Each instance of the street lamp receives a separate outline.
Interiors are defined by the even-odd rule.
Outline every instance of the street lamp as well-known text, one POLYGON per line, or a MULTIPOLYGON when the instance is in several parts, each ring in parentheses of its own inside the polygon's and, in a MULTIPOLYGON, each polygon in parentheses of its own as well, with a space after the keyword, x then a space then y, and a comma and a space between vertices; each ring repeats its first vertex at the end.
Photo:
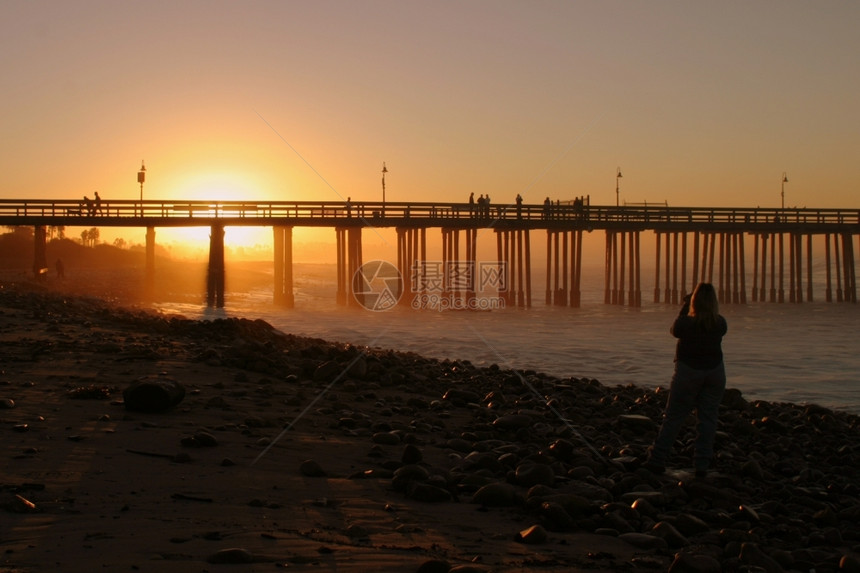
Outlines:
POLYGON ((385 162, 383 162, 382 177, 382 197, 383 207, 385 203, 385 175, 388 171, 385 162))
POLYGON ((619 183, 620 178, 622 178, 622 174, 620 170, 620 167, 617 168, 616 183, 616 206, 620 205, 619 183))
POLYGON ((140 202, 141 216, 143 216, 143 207, 142 203, 143 199, 143 187, 145 180, 145 174, 146 170, 143 159, 142 161, 141 167, 137 174, 137 180, 140 186, 140 202))
POLYGON ((786 174, 786 172, 783 172, 782 182, 781 187, 781 191, 782 209, 786 208, 785 207, 784 196, 784 189, 785 185, 788 181, 786 174))

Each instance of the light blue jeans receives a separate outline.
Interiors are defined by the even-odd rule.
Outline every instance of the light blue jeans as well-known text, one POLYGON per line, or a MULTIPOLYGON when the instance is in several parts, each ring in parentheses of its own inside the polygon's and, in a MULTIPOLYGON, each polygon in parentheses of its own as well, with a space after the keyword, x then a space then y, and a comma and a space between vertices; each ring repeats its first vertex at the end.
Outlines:
POLYGON ((677 436, 691 411, 695 408, 697 413, 697 434, 695 443, 694 466, 696 470, 707 470, 713 455, 713 446, 717 427, 719 408, 726 386, 726 376, 723 362, 712 370, 696 370, 677 360, 662 424, 652 449, 650 459, 660 465, 664 465, 668 459, 677 436))

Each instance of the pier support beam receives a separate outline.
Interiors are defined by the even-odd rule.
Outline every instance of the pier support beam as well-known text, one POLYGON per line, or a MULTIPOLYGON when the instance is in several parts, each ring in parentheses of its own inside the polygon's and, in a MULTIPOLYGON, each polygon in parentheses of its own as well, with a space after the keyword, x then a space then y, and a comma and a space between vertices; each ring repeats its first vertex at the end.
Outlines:
POLYGON ((450 228, 441 228, 442 248, 442 255, 441 268, 437 269, 427 269, 437 275, 432 290, 437 290, 441 292, 441 296, 444 297, 453 304, 453 297, 460 295, 455 283, 452 279, 456 274, 457 270, 456 267, 459 256, 459 230, 450 228))
POLYGON ((37 225, 34 229, 34 262, 33 266, 34 278, 37 281, 45 281, 47 277, 48 266, 47 263, 47 236, 46 227, 42 225, 37 225))
POLYGON ((745 259, 745 238, 743 233, 736 233, 736 239, 738 246, 739 255, 737 258, 738 264, 738 268, 736 271, 736 275, 740 280, 740 298, 738 302, 741 304, 747 304, 746 291, 746 282, 745 259))
POLYGON ((153 300, 155 297, 155 239, 156 235, 154 227, 147 227, 146 231, 145 264, 144 295, 147 300, 153 300))
POLYGON ((778 265, 778 285, 779 283, 778 292, 778 302, 781 303, 785 302, 784 279, 784 234, 780 233, 778 236, 779 258, 778 265))
MULTIPOLYGON (((403 281, 403 293, 413 295, 425 295, 428 290, 439 290, 440 270, 431 267, 426 259, 426 228, 396 228, 397 238, 397 266, 403 281)), ((400 305, 411 305, 413 301, 413 296, 401 296, 399 301, 400 305)))
POLYGON ((509 305, 523 307, 531 307, 532 302, 531 293, 531 281, 527 275, 530 271, 530 244, 529 231, 521 229, 511 230, 497 230, 497 253, 498 259, 501 264, 502 282, 499 295, 509 305))
POLYGON ((770 280, 769 299, 771 303, 776 302, 777 298, 775 284, 776 276, 775 267, 776 249, 777 251, 776 238, 776 234, 771 232, 770 239, 770 280))
POLYGON ((812 266, 812 236, 810 233, 807 237, 807 301, 812 303, 813 299, 813 289, 812 266))
POLYGON ((844 275, 845 283, 844 292, 845 302, 857 303, 857 298, 856 279, 854 257, 854 248, 851 233, 846 233, 842 235, 843 245, 844 267, 844 275))
POLYGON ((363 302, 363 294, 356 292, 356 281, 361 279, 356 277, 356 273, 363 263, 362 258, 362 235, 360 227, 337 227, 336 231, 337 253, 337 272, 338 288, 336 297, 338 304, 350 306, 361 306, 363 302))
POLYGON ((841 235, 834 234, 834 257, 836 273, 836 288, 837 302, 843 302, 842 276, 842 266, 844 262, 840 256, 840 243, 841 235))
POLYGON ((656 242, 656 247, 655 252, 656 256, 655 267, 655 285, 653 302, 658 303, 660 302, 660 280, 661 258, 661 232, 655 230, 656 242))
MULTIPOLYGON (((570 306, 576 308, 580 308, 581 304, 581 289, 582 267, 582 242, 583 232, 580 230, 570 232, 572 244, 571 251, 571 277, 570 306)), ((528 240, 528 233, 526 237, 528 240)))
POLYGON ((220 224, 211 225, 210 238, 209 263, 207 275, 207 307, 214 307, 223 308, 225 303, 224 297, 225 283, 224 242, 224 227, 220 224))
POLYGON ((293 265, 292 248, 293 226, 275 226, 273 230, 274 234, 274 301, 276 305, 293 309, 295 302, 293 288, 293 265))
POLYGON ((691 286, 690 293, 700 281, 699 275, 700 271, 699 264, 700 240, 701 240, 700 234, 697 230, 694 234, 693 248, 692 259, 693 265, 691 281, 691 286))
POLYGON ((833 298, 832 286, 831 263, 831 253, 830 234, 824 234, 825 246, 825 298, 826 302, 832 302, 833 298))
POLYGON ((466 299, 468 308, 472 308, 472 304, 476 297, 477 279, 477 228, 468 228, 464 230, 466 239, 466 249, 465 258, 468 268, 469 277, 466 295, 466 299))
MULTIPOLYGON (((669 232, 663 233, 657 232, 654 301, 659 303, 661 299, 661 290, 660 286, 661 274, 665 273, 665 286, 662 291, 664 296, 663 300, 667 303, 678 304, 687 293, 688 238, 686 232, 669 232), (665 259, 665 271, 661 270, 661 259, 665 259), (664 242, 665 246, 665 257, 661 252, 661 246, 664 242), (660 240, 665 234, 665 241, 660 240)), ((694 250, 692 254, 693 262, 692 281, 694 286, 697 282, 699 238, 697 233, 695 237, 694 250)), ((638 261, 636 265, 637 281, 640 266, 638 261)), ((636 245, 636 255, 638 258, 638 231, 636 245)), ((631 266, 631 272, 635 268, 631 266)))
MULTIPOLYGON (((581 305, 582 247, 582 230, 563 231, 547 230, 547 304, 552 304, 560 306, 571 306, 577 308, 581 305)), ((528 244, 528 231, 524 231, 526 235, 526 244, 528 244)), ((526 264, 530 269, 530 261, 527 257, 526 264)))
POLYGON ((605 279, 606 288, 605 303, 623 305, 625 304, 625 294, 628 306, 641 307, 641 269, 639 231, 614 231, 606 230, 606 256, 605 279), (625 270, 629 271, 627 290, 625 293, 625 270), (629 247, 629 263, 627 258, 629 247))

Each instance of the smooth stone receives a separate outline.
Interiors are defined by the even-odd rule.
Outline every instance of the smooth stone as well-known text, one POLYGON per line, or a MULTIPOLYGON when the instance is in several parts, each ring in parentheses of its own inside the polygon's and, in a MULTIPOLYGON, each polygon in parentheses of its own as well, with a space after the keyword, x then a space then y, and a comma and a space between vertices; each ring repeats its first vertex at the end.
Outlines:
POLYGON ((407 496, 412 499, 419 501, 431 503, 447 502, 453 499, 451 493, 444 488, 423 482, 412 482, 407 489, 407 496))
POLYGON ((755 460, 749 460, 743 464, 740 471, 741 475, 755 479, 761 481, 765 479, 764 471, 762 469, 759 463, 755 460))
POLYGON ((635 547, 646 550, 652 550, 664 551, 668 550, 668 543, 662 538, 647 534, 633 532, 631 533, 623 533, 618 536, 618 538, 635 547))
POLYGON ((656 535, 666 540, 667 544, 672 548, 678 548, 688 546, 689 542, 676 528, 666 521, 660 521, 652 527, 652 532, 656 535))
POLYGON ((442 399, 452 403, 457 406, 463 406, 470 403, 476 404, 480 403, 481 398, 476 392, 460 389, 453 388, 449 389, 443 394, 442 399))
POLYGON ((525 544, 540 544, 545 543, 548 537, 547 531, 540 525, 533 525, 517 533, 515 540, 525 544))
POLYGON ((739 518, 749 520, 755 523, 757 523, 761 521, 759 514, 751 507, 747 505, 741 505, 739 509, 739 518))
POLYGON ((852 555, 845 555, 840 558, 839 564, 839 569, 840 573, 860 573, 860 558, 856 557, 852 555))
POLYGON ((451 567, 449 563, 443 560, 433 559, 423 563, 416 569, 415 573, 448 573, 451 567))
POLYGON ((559 460, 566 461, 572 458, 575 451, 575 447, 573 443, 564 439, 558 439, 551 444, 549 448, 549 453, 559 460))
POLYGON ((254 562, 254 555, 247 550, 242 548, 229 548, 218 551, 207 558, 207 562, 218 564, 245 564, 254 562))
POLYGON ((713 557, 706 555, 699 555, 682 552, 676 554, 673 562, 668 569, 668 573, 721 573, 723 569, 721 563, 713 557))
POLYGON ((214 447, 218 445, 217 439, 211 434, 203 431, 200 431, 195 433, 193 437, 199 447, 214 447))
POLYGON ((467 453, 472 451, 472 442, 466 440, 461 438, 452 438, 445 443, 446 447, 460 453, 467 453))
POLYGON ((510 484, 499 482, 493 482, 482 487, 472 496, 472 503, 479 504, 488 507, 504 507, 518 504, 520 500, 515 488, 510 484))
POLYGON ((180 403, 184 398, 186 392, 184 386, 175 380, 165 377, 153 377, 136 381, 122 391, 125 410, 148 413, 157 413, 166 412, 180 403))
POLYGON ((634 414, 626 414, 624 415, 618 416, 617 420, 620 426, 639 432, 654 431, 658 427, 654 420, 647 416, 634 414))
POLYGON ((368 368, 367 359, 363 356, 359 356, 358 358, 354 359, 350 364, 347 371, 350 376, 360 379, 364 379, 367 374, 368 368))
POLYGON ((319 463, 311 459, 309 459, 302 462, 300 466, 300 471, 302 475, 309 477, 322 477, 326 476, 326 472, 319 463))
POLYGON ((517 466, 514 476, 515 483, 524 487, 529 487, 540 484, 541 485, 552 486, 555 482, 555 476, 553 468, 549 464, 535 463, 525 463, 517 466))
POLYGON ((533 422, 532 417, 524 414, 510 414, 497 418, 493 423, 493 427, 503 430, 517 430, 523 428, 527 428, 531 426, 533 422))
POLYGON ((739 561, 744 564, 762 568, 767 573, 782 573, 784 570, 778 562, 769 556, 760 549, 757 544, 749 542, 744 542, 741 546, 739 557, 739 561))
POLYGON ((552 503, 556 503, 562 507, 566 513, 574 519, 579 519, 588 516, 596 511, 597 505, 592 501, 580 495, 569 493, 560 493, 544 496, 536 496, 528 500, 531 507, 541 507, 534 504, 552 503))
POLYGON ((389 432, 375 432, 371 437, 371 441, 376 444, 385 445, 397 445, 401 443, 401 439, 399 435, 389 432))
POLYGON ((618 531, 622 534, 631 533, 635 533, 636 529, 631 525, 629 521, 616 512, 611 512, 604 515, 603 519, 609 527, 618 531))
POLYGON ((630 507, 635 510, 639 513, 646 516, 652 517, 652 518, 657 516, 657 509, 646 499, 642 497, 638 497, 637 499, 633 501, 630 507))
POLYGON ((664 506, 666 503, 666 497, 664 493, 657 491, 632 491, 622 494, 620 497, 620 501, 630 504, 639 500, 643 500, 646 501, 654 506, 664 506))
POLYGON ((423 460, 423 454, 420 448, 413 444, 407 444, 403 449, 401 456, 401 462, 405 464, 417 464, 423 460))
POLYGON ((710 530, 711 528, 708 524, 698 517, 688 513, 681 513, 672 520, 672 523, 675 528, 685 536, 690 536, 704 533, 710 530))
POLYGON ((316 382, 330 382, 343 373, 344 369, 341 364, 333 360, 321 364, 314 370, 313 379, 316 382))
POLYGON ((550 530, 557 531, 565 531, 573 528, 575 524, 574 520, 560 504, 556 502, 543 502, 539 511, 539 515, 550 530))
POLYGON ((424 482, 430 479, 430 472, 424 467, 417 464, 410 464, 399 467, 395 469, 392 478, 392 488, 396 491, 405 492, 410 485, 415 482, 424 482))

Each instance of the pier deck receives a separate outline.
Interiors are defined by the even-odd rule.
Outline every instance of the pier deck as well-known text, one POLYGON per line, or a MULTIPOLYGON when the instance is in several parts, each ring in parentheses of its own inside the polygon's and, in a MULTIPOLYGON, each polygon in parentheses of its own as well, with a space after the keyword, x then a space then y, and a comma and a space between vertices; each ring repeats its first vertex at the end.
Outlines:
POLYGON ((294 303, 292 277, 292 228, 297 227, 321 227, 336 230, 339 304, 363 304, 362 295, 356 291, 356 275, 362 267, 361 231, 365 228, 396 228, 398 236, 397 269, 403 281, 398 297, 407 292, 426 295, 426 230, 438 227, 442 232, 443 269, 452 269, 456 276, 442 278, 442 296, 466 301, 475 300, 474 282, 478 229, 496 233, 498 296, 508 304, 527 307, 532 305, 531 231, 546 231, 546 304, 579 306, 582 263, 582 232, 605 232, 605 304, 642 305, 640 234, 647 230, 656 234, 656 262, 654 302, 678 302, 699 280, 718 283, 721 302, 746 303, 748 292, 753 301, 786 302, 812 300, 813 236, 824 240, 826 278, 825 301, 857 302, 854 237, 860 237, 860 209, 676 207, 665 205, 596 206, 582 203, 494 204, 481 208, 478 204, 433 202, 297 201, 103 200, 85 203, 78 200, 4 199, 0 201, 0 226, 34 226, 36 239, 33 270, 38 279, 46 275, 46 227, 146 227, 147 258, 146 285, 154 284, 154 251, 156 227, 211 227, 207 301, 214 306, 224 306, 224 228, 234 226, 268 226, 274 228, 275 302, 290 307, 294 303), (752 242, 752 288, 747 289, 747 243, 752 242), (461 256, 460 234, 464 234, 465 255, 461 256))

